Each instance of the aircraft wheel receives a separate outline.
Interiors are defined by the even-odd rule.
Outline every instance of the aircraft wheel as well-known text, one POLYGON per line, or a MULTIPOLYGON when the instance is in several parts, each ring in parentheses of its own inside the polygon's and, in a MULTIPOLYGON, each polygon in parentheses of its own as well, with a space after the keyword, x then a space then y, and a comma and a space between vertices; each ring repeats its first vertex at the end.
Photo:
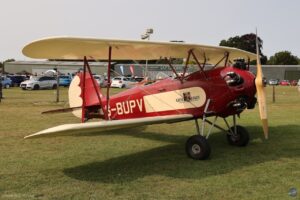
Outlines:
POLYGON ((186 143, 186 152, 189 157, 196 160, 204 160, 208 158, 210 154, 211 148, 210 150, 210 146, 206 138, 202 136, 198 135, 194 135, 189 138, 186 143))
MULTIPOLYGON (((227 134, 227 138, 228 142, 230 145, 239 146, 246 146, 248 144, 249 140, 249 134, 247 130, 244 127, 240 126, 236 126, 237 133, 236 134, 236 135, 227 134)), ((231 131, 234 132, 234 127, 230 127, 231 131)))

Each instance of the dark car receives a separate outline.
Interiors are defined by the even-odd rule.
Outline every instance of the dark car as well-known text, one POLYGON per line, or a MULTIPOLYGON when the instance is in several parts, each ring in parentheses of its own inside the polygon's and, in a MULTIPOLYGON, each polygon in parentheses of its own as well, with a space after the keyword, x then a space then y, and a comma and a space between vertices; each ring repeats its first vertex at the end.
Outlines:
POLYGON ((21 82, 25 81, 26 79, 26 77, 21 75, 11 75, 7 76, 12 80, 12 82, 11 86, 18 86, 16 87, 20 86, 21 82))
POLYGON ((144 77, 134 77, 134 81, 135 80, 138 82, 140 82, 144 80, 144 77))

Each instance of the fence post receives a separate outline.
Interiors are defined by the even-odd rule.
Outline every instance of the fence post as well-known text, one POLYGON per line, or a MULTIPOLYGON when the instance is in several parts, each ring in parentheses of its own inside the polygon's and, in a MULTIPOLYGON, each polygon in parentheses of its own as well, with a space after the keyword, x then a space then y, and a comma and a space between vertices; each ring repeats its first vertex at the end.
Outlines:
POLYGON ((56 101, 58 104, 59 100, 59 96, 60 94, 59 87, 59 73, 57 70, 57 74, 56 77, 57 81, 56 94, 56 101))
POLYGON ((275 103, 275 85, 273 85, 273 94, 272 92, 273 99, 273 103, 275 103))
POLYGON ((1 104, 2 94, 2 81, 0 77, 0 102, 1 104))

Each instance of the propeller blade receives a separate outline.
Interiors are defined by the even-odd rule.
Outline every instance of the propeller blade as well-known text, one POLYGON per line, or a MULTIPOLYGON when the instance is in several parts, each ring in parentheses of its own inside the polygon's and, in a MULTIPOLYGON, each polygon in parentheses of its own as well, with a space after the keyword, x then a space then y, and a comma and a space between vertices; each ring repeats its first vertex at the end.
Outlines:
POLYGON ((266 92, 263 81, 263 75, 259 52, 258 42, 257 33, 256 35, 256 47, 257 53, 257 73, 256 77, 255 82, 257 93, 257 97, 259 109, 260 116, 262 123, 263 130, 265 138, 266 139, 268 139, 268 122, 267 113, 266 96, 266 92))

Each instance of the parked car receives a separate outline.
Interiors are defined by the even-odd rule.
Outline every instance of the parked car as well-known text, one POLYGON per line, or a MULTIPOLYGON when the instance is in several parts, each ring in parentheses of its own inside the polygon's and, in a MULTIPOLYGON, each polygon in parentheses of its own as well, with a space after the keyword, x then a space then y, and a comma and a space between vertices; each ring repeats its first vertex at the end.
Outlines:
POLYGON ((57 82, 55 78, 56 77, 44 76, 36 76, 38 77, 33 77, 29 80, 25 81, 20 84, 20 87, 24 90, 28 89, 32 90, 45 89, 50 88, 55 89, 57 86, 57 82))
POLYGON ((298 81, 296 80, 292 80, 291 82, 290 80, 290 85, 293 86, 297 86, 298 81))
POLYGON ((277 79, 270 79, 268 82, 269 85, 278 85, 279 84, 279 80, 277 79))
POLYGON ((128 82, 126 86, 126 88, 131 88, 137 86, 137 85, 139 82, 138 81, 133 78, 135 77, 130 77, 129 79, 128 77, 128 82))
POLYGON ((289 86, 290 84, 289 80, 281 80, 279 84, 282 86, 289 86))
POLYGON ((7 89, 11 87, 10 86, 12 85, 12 83, 11 79, 7 77, 1 76, 1 79, 2 87, 7 89))
POLYGON ((144 77, 134 77, 134 81, 135 80, 138 82, 140 82, 144 80, 144 77))
POLYGON ((71 76, 65 75, 60 75, 59 78, 59 86, 64 86, 65 87, 69 86, 72 80, 71 76))
POLYGON ((107 87, 107 81, 106 81, 104 76, 102 75, 93 75, 93 77, 97 82, 100 87, 107 87))
POLYGON ((120 77, 116 77, 112 79, 111 87, 122 88, 124 88, 128 86, 129 82, 130 82, 128 78, 119 76, 120 77))
POLYGON ((12 86, 14 87, 15 86, 19 87, 21 83, 22 82, 26 80, 26 77, 21 75, 10 75, 8 76, 12 81, 11 87, 12 86))

